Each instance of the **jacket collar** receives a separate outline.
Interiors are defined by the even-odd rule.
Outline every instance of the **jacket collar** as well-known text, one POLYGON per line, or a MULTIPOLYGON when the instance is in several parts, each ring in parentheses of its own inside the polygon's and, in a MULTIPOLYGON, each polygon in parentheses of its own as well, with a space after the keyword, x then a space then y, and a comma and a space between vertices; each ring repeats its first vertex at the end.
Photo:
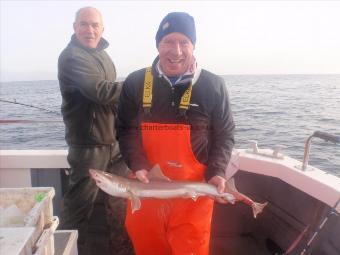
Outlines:
MULTIPOLYGON (((197 62, 195 58, 195 64, 194 62, 195 67, 194 68, 190 68, 191 70, 186 72, 184 75, 182 75, 176 83, 176 84, 187 83, 191 81, 193 86, 195 84, 199 77, 201 72, 201 68, 199 67, 197 62)), ((157 56, 153 62, 152 67, 154 75, 155 74, 159 77, 163 77, 171 84, 170 80, 169 79, 163 72, 160 67, 159 60, 159 56, 157 56)))

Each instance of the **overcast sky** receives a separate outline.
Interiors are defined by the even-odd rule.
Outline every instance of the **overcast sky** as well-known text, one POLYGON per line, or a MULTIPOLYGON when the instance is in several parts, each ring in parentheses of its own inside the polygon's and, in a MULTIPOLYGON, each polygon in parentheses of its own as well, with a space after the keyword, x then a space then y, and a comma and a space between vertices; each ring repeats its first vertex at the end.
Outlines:
POLYGON ((154 37, 161 19, 170 11, 186 11, 195 18, 197 30, 197 42, 195 54, 201 66, 218 74, 276 74, 299 73, 307 74, 328 73, 340 73, 340 1, 7 1, 1 0, 0 31, 1 81, 28 80, 57 80, 57 60, 60 53, 67 44, 73 32, 74 13, 80 8, 86 6, 94 6, 103 13, 105 30, 103 36, 111 43, 107 51, 116 65, 119 77, 124 77, 132 71, 150 65, 157 54, 154 37))

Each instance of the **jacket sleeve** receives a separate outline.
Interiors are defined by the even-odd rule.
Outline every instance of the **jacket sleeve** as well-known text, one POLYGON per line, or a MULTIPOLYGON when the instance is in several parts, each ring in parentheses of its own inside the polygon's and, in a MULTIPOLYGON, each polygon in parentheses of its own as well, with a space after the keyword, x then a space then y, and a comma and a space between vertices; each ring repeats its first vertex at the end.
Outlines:
POLYGON ((211 122, 212 128, 211 139, 208 162, 207 167, 205 174, 205 178, 207 181, 216 175, 224 177, 228 164, 230 160, 232 151, 234 144, 234 132, 235 126, 231 110, 228 93, 223 79, 220 77, 221 86, 220 86, 216 96, 215 104, 212 115, 211 122))
POLYGON ((121 153, 125 161, 130 169, 135 172, 135 171, 143 169, 149 170, 151 169, 151 165, 148 161, 142 145, 142 140, 139 120, 138 118, 138 114, 140 107, 140 100, 138 90, 138 84, 128 76, 124 83, 122 90, 119 101, 118 112, 119 123, 118 126, 118 137, 121 153))
MULTIPOLYGON (((64 90, 79 90, 81 94, 90 100, 98 104, 106 105, 107 104, 117 103, 120 93, 122 87, 120 83, 104 79, 102 72, 107 72, 111 70, 103 70, 103 68, 98 60, 94 58, 87 58, 79 54, 71 56, 65 56, 61 59, 59 59, 58 68, 59 71, 58 76, 59 80, 63 80, 67 86, 63 87, 64 90)), ((112 72, 115 71, 112 63, 112 72)))

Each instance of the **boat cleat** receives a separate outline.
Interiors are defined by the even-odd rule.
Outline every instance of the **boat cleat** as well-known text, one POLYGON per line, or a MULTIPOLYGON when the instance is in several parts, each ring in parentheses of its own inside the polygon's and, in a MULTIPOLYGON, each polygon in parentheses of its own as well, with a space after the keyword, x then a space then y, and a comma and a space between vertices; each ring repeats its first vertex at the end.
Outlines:
POLYGON ((266 157, 274 158, 279 159, 284 159, 284 155, 281 153, 279 152, 283 149, 287 147, 284 145, 278 145, 273 149, 275 150, 267 149, 259 149, 258 145, 256 140, 250 140, 251 146, 252 149, 249 149, 245 151, 248 153, 254 154, 266 157))

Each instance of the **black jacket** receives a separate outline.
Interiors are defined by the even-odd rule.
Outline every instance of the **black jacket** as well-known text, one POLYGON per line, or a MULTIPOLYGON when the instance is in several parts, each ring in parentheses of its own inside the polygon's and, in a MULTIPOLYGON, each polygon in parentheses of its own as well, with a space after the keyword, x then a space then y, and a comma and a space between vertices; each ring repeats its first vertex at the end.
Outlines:
POLYGON ((151 116, 144 114, 142 103, 145 69, 138 70, 127 77, 124 83, 120 99, 119 108, 119 143, 122 155, 130 168, 134 171, 142 169, 149 169, 152 167, 147 160, 142 146, 140 130, 140 122, 147 121, 161 123, 183 123, 191 125, 191 143, 194 154, 199 161, 207 166, 205 177, 208 180, 215 175, 224 176, 225 171, 230 158, 234 142, 234 124, 229 102, 227 90, 224 82, 222 78, 205 70, 202 70, 196 82, 194 83, 190 102, 191 106, 186 113, 186 117, 180 117, 178 107, 182 95, 190 83, 172 86, 162 75, 159 75, 156 66, 157 58, 153 65, 153 92, 152 99, 151 116))
POLYGON ((116 76, 116 71, 112 61, 104 49, 108 47, 108 42, 102 38, 99 43, 96 49, 90 49, 83 47, 73 34, 71 41, 61 54, 58 61, 58 76, 60 88, 62 96, 62 106, 61 108, 66 129, 65 136, 67 143, 72 146, 89 146, 113 144, 117 142, 115 129, 118 99, 121 89, 121 85, 115 82, 116 76))

